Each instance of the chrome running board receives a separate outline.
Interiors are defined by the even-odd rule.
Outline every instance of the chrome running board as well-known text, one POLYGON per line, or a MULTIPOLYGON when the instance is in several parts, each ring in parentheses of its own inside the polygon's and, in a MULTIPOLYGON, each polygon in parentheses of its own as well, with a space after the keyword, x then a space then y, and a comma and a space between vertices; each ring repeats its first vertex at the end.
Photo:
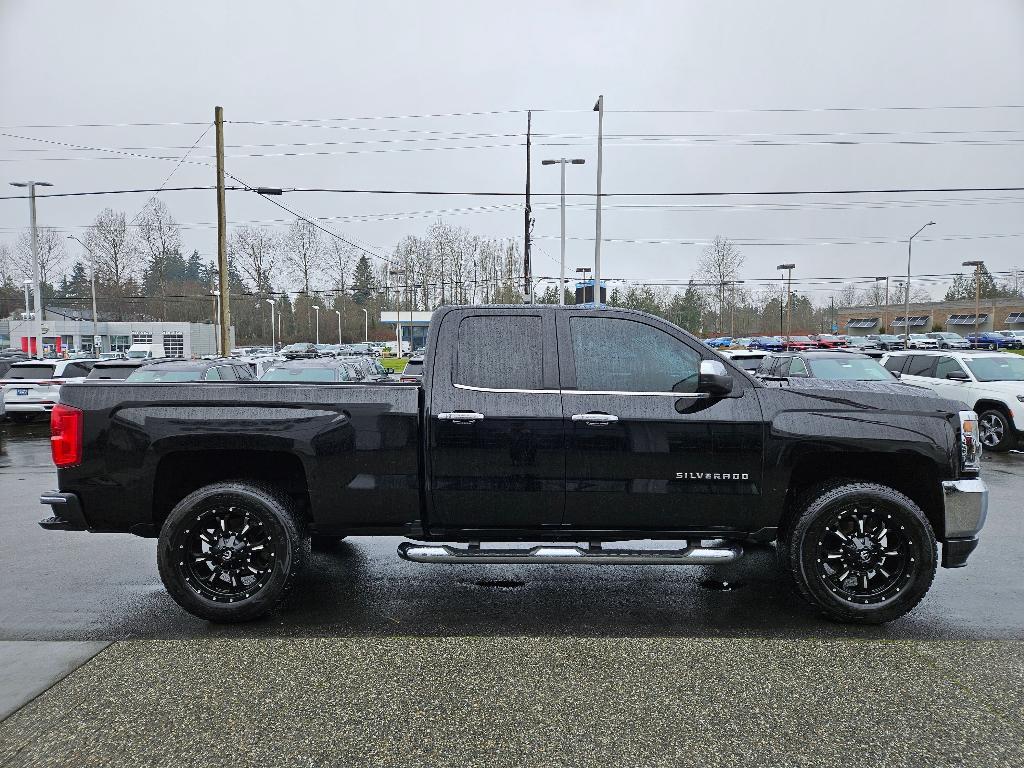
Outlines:
POLYGON ((691 546, 675 550, 646 550, 604 549, 599 545, 587 547, 571 546, 541 545, 526 549, 484 549, 472 544, 465 549, 447 545, 430 545, 404 541, 398 548, 398 555, 405 560, 421 563, 439 563, 508 564, 527 563, 626 565, 671 565, 694 564, 710 565, 730 563, 739 559, 744 552, 741 546, 723 543, 716 546, 691 546))

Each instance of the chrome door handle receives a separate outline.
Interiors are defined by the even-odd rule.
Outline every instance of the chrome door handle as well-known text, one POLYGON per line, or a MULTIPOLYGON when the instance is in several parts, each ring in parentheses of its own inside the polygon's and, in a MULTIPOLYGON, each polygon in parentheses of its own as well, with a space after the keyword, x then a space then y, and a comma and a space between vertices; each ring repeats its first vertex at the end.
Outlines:
POLYGON ((582 422, 589 425, 600 426, 618 421, 618 417, 614 415, 603 413, 587 413, 583 414, 576 414, 571 417, 572 421, 577 422, 582 422))
POLYGON ((451 421, 457 423, 470 423, 483 420, 485 415, 476 412, 462 411, 444 412, 436 414, 439 420, 451 421))

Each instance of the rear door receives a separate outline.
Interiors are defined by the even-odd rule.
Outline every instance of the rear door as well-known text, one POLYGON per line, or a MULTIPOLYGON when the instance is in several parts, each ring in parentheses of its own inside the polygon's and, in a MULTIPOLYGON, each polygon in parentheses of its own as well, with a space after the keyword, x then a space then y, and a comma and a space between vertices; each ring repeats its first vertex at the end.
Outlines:
POLYGON ((431 376, 427 414, 430 509, 429 528, 457 528, 465 530, 528 529, 560 526, 563 512, 565 479, 562 416, 558 386, 557 352, 552 311, 532 313, 479 309, 472 312, 450 312, 442 319, 433 361, 426 373, 431 376))
POLYGON ((721 358, 686 338, 681 331, 656 319, 612 310, 601 310, 589 313, 559 313, 559 339, 563 413, 566 436, 566 507, 563 526, 583 530, 745 530, 760 502, 762 472, 763 419, 751 380, 735 373, 732 397, 710 397, 696 392, 701 359, 715 360, 721 358))
POLYGON ((934 390, 936 381, 934 377, 935 365, 940 356, 934 355, 913 354, 909 356, 902 370, 901 380, 908 383, 929 388, 934 390))

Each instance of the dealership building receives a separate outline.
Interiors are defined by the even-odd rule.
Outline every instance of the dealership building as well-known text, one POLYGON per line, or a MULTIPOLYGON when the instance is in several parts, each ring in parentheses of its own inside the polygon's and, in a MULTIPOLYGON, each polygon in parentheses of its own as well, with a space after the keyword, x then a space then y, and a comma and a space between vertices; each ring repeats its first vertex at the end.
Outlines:
MULTIPOLYGON (((44 311, 41 331, 45 353, 60 355, 76 352, 100 353, 105 352, 125 352, 133 344, 160 344, 168 357, 198 357, 217 354, 217 326, 208 323, 145 321, 111 321, 100 319, 94 322, 89 311, 47 307, 44 311)), ((9 347, 34 354, 38 353, 35 340, 36 323, 20 314, 0 323, 0 348, 9 347)), ((234 327, 230 333, 231 346, 234 346, 234 327)))
POLYGON ((950 331, 966 335, 975 331, 1010 330, 1024 330, 1024 300, 1017 298, 1007 299, 982 299, 977 309, 974 301, 911 302, 907 311, 904 305, 872 306, 846 308, 838 310, 838 324, 841 331, 857 337, 884 332, 898 334, 909 333, 926 333, 935 330, 950 331))

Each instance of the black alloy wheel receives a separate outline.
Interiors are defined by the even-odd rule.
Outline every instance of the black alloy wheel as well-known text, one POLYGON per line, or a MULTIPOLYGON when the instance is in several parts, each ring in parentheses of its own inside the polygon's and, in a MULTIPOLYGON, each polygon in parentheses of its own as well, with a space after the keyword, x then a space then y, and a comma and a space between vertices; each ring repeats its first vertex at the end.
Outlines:
POLYGON ((168 592, 176 602, 193 615, 216 622, 234 622, 250 620, 268 612, 284 597, 308 557, 309 542, 304 523, 287 496, 275 489, 248 482, 220 482, 195 490, 176 505, 162 526, 158 548, 158 564, 161 578, 168 592))
POLYGON ((933 530, 921 509, 909 498, 894 489, 880 484, 852 481, 835 481, 810 490, 797 502, 778 540, 780 563, 801 596, 814 607, 831 619, 847 622, 878 624, 898 618, 914 608, 932 584, 937 563, 937 546, 933 530))

